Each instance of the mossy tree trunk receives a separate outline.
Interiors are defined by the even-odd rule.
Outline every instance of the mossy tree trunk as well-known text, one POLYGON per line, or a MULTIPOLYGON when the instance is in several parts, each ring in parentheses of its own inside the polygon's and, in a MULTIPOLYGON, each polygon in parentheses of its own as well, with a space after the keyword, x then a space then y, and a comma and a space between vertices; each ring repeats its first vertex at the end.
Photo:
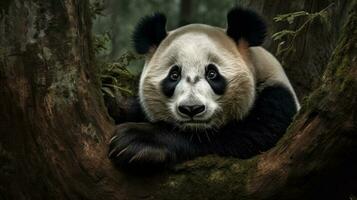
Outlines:
POLYGON ((343 30, 333 56, 323 77, 321 86, 312 93, 305 103, 288 132, 275 148, 254 158, 246 160, 209 156, 187 162, 156 177, 139 177, 123 173, 113 168, 106 156, 108 139, 114 126, 106 113, 101 96, 91 48, 90 25, 87 1, 78 0, 20 1, 8 1, 1 2, 0 36, 0 199, 7 199, 342 199, 351 193, 352 187, 356 185, 357 151, 357 69, 356 60, 357 28, 357 5, 355 0, 346 25, 343 30))
POLYGON ((0 199, 109 199, 108 196, 114 197, 113 191, 118 192, 119 185, 114 186, 117 180, 112 180, 112 186, 106 185, 107 179, 111 178, 113 173, 107 169, 112 168, 106 157, 107 147, 106 143, 111 133, 113 126, 104 108, 95 69, 91 44, 91 29, 88 2, 80 0, 69 0, 61 1, 55 0, 41 1, 35 0, 17 1, 7 0, 1 3, 0 34, 0 163, 0 199))

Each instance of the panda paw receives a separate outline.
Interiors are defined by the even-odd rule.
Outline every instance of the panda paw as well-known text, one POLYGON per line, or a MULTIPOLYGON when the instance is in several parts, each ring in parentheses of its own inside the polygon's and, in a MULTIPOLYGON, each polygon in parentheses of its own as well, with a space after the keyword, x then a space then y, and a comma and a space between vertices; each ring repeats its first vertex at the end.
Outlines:
POLYGON ((175 153, 171 152, 167 146, 159 137, 156 133, 157 129, 152 124, 148 123, 125 123, 118 126, 117 127, 114 135, 110 141, 109 152, 109 158, 117 165, 121 167, 128 168, 139 168, 141 171, 143 167, 144 168, 150 170, 149 168, 155 169, 166 166, 175 160, 175 153))

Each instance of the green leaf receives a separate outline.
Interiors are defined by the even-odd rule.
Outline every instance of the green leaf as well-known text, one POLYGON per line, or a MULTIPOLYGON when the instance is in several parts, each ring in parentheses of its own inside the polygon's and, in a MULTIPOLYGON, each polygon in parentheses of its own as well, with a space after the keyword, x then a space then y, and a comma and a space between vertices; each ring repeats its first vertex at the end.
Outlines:
POLYGON ((281 54, 283 51, 283 46, 285 43, 285 41, 283 41, 279 43, 277 49, 277 55, 281 55, 281 54))
POLYGON ((280 40, 284 37, 287 37, 295 34, 297 32, 290 30, 285 30, 287 29, 283 30, 279 32, 277 32, 271 36, 273 40, 280 40))
POLYGON ((133 94, 131 91, 125 88, 112 84, 103 84, 103 86, 111 87, 115 89, 117 89, 123 92, 125 92, 131 95, 133 94))
POLYGON ((292 24, 293 23, 295 18, 302 16, 308 16, 309 14, 308 12, 304 11, 297 11, 299 12, 288 13, 279 15, 275 17, 274 16, 274 21, 278 22, 282 21, 286 21, 290 24, 292 24))

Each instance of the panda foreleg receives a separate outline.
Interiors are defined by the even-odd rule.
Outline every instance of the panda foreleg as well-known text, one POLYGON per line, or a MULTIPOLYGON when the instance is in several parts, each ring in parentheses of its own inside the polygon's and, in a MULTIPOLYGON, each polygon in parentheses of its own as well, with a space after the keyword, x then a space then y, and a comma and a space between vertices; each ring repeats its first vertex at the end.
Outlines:
POLYGON ((109 151, 109 158, 116 164, 122 167, 139 168, 143 168, 147 169, 151 167, 154 169, 167 166, 176 163, 180 161, 189 159, 195 156, 196 151, 193 145, 186 139, 179 134, 179 132, 164 124, 155 124, 147 122, 142 123, 124 123, 116 127, 115 135, 114 135, 110 142, 109 151))

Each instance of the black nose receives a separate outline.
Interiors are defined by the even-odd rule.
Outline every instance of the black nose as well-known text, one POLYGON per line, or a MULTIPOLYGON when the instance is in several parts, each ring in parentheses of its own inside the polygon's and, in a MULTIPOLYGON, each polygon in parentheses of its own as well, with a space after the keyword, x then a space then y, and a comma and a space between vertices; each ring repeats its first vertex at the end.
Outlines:
POLYGON ((205 110, 205 106, 203 105, 182 105, 178 107, 179 112, 180 112, 191 117, 193 117, 198 114, 203 112, 205 110))

